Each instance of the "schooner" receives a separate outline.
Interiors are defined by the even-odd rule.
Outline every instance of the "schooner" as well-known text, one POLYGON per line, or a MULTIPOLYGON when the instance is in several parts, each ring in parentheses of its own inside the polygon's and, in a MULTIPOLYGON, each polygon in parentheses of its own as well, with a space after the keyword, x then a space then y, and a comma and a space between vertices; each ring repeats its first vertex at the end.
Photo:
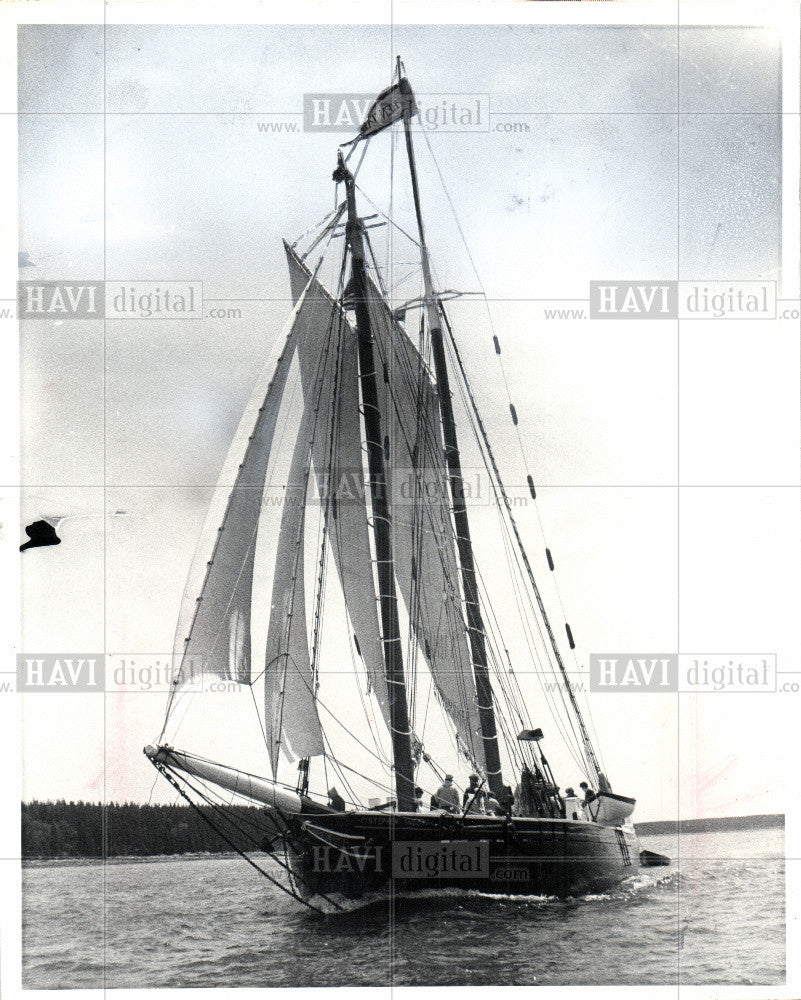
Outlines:
POLYGON ((456 293, 437 290, 426 237, 414 148, 415 97, 398 59, 396 79, 372 104, 356 138, 340 148, 333 176, 337 195, 333 212, 286 250, 294 306, 264 378, 257 383, 230 449, 187 586, 176 635, 176 671, 162 737, 144 752, 155 766, 253 866, 295 898, 313 909, 388 888, 404 893, 444 886, 489 892, 568 895, 611 888, 638 870, 640 850, 630 818, 635 800, 612 792, 573 687, 464 367, 446 306, 456 293), (519 670, 551 671, 560 684, 555 723, 574 740, 574 754, 592 791, 584 802, 560 789, 543 750, 544 732, 533 724, 476 554, 461 455, 466 434, 480 456, 506 542, 507 568, 517 600, 517 625, 528 637, 531 661, 519 670), (166 743, 166 726, 182 692, 195 682, 198 662, 203 673, 252 689, 265 745, 263 777, 166 743), (399 230, 415 254, 419 293, 395 308, 370 240, 371 229, 396 223, 379 211, 365 216, 352 155, 395 124, 402 128, 417 234, 399 230), (326 595, 335 586, 345 609, 339 646, 326 641, 326 595), (469 768, 475 777, 459 808, 437 796, 437 785, 469 768), (356 684, 347 718, 331 709, 326 693, 356 684), (284 496, 277 512, 265 499, 280 467, 284 496), (259 805, 258 822, 234 803, 259 805), (339 741, 338 751, 332 727, 353 736, 339 741))

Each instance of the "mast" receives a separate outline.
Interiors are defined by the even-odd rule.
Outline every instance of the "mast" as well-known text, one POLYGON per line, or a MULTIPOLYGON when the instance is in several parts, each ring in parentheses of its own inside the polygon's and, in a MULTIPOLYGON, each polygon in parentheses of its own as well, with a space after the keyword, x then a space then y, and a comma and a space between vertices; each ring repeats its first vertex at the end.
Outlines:
POLYGON ((446 459, 449 472, 452 502, 469 637, 478 702, 478 709, 489 788, 497 798, 504 790, 492 691, 489 675, 484 626, 479 603, 477 580, 467 510, 465 504, 463 478, 438 304, 432 281, 428 251, 425 239, 411 129, 413 102, 408 82, 401 74, 401 64, 398 58, 399 85, 409 98, 405 106, 403 119, 420 245, 426 309, 438 392, 446 459))
POLYGON ((355 200, 355 182, 340 153, 338 167, 332 178, 337 182, 344 181, 347 201, 346 239, 351 251, 351 271, 350 286, 355 306, 359 364, 373 521, 383 642, 384 663, 388 695, 391 733, 398 811, 415 811, 414 774, 411 746, 411 733, 407 700, 394 573, 391 526, 384 461, 384 454, 370 317, 367 302, 367 287, 362 223, 357 214, 355 200))

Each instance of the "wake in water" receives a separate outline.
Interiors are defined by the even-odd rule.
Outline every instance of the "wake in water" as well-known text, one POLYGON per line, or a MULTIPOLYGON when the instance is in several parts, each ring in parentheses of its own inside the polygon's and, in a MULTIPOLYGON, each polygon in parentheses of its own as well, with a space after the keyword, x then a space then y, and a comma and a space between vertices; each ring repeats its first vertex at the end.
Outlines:
MULTIPOLYGON (((562 899, 557 896, 492 893, 471 889, 461 889, 454 887, 441 888, 432 887, 414 892, 398 893, 387 891, 367 893, 358 900, 334 895, 329 901, 314 897, 311 901, 329 918, 346 920, 354 913, 363 917, 374 911, 376 917, 386 917, 391 907, 394 916, 425 910, 435 911, 464 906, 480 909, 491 903, 496 904, 501 901, 521 908, 571 907, 577 904, 616 901, 628 901, 655 888, 671 888, 677 883, 678 871, 657 874, 648 870, 639 872, 609 892, 590 894, 562 899)), ((307 917, 312 920, 319 917, 309 911, 307 917)))

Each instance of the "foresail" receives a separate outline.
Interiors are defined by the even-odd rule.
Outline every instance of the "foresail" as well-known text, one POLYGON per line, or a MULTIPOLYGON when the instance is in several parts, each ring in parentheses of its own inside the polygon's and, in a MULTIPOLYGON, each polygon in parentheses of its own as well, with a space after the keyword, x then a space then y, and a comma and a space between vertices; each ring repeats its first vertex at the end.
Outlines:
POLYGON ((310 659, 306 616, 304 558, 305 522, 312 405, 307 401, 296 441, 285 491, 277 549, 266 650, 265 673, 265 723, 273 775, 277 773, 279 753, 282 749, 288 759, 322 754, 324 750, 322 733, 315 700, 315 688, 310 659))
POLYGON ((455 726, 460 743, 476 765, 483 765, 483 753, 472 668, 458 582, 458 570, 436 389, 418 351, 393 316, 379 291, 371 283, 369 304, 371 327, 384 369, 384 392, 380 394, 383 424, 388 430, 385 445, 390 453, 388 484, 393 509, 395 573, 418 640, 443 705, 455 726))
POLYGON ((201 671, 247 684, 251 683, 251 613, 254 554, 261 506, 279 411, 297 339, 298 321, 304 307, 305 296, 301 295, 253 391, 223 466, 190 571, 179 617, 174 650, 175 661, 181 665, 176 678, 178 685, 191 681, 201 671))
MULTIPOLYGON (((329 496, 328 523, 332 550, 359 653, 385 721, 389 726, 389 706, 370 549, 364 481, 359 406, 358 367, 356 334, 343 312, 321 284, 314 279, 307 294, 312 298, 327 303, 329 311, 334 310, 342 334, 339 356, 332 354, 321 362, 320 352, 305 340, 299 343, 298 356, 305 395, 317 392, 321 414, 333 414, 330 434, 316 434, 312 447, 312 457, 321 496, 329 496)), ((312 275, 287 244, 286 249, 293 295, 301 294, 312 275)))

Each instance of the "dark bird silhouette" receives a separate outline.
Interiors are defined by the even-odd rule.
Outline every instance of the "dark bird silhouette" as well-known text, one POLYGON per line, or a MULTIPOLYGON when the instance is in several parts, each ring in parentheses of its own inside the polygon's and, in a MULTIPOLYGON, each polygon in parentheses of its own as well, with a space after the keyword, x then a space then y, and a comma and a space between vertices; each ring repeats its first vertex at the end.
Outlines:
POLYGON ((45 520, 39 520, 33 522, 25 527, 25 531, 30 540, 20 546, 20 551, 35 547, 47 546, 60 544, 61 540, 58 536, 54 526, 49 522, 45 520))

